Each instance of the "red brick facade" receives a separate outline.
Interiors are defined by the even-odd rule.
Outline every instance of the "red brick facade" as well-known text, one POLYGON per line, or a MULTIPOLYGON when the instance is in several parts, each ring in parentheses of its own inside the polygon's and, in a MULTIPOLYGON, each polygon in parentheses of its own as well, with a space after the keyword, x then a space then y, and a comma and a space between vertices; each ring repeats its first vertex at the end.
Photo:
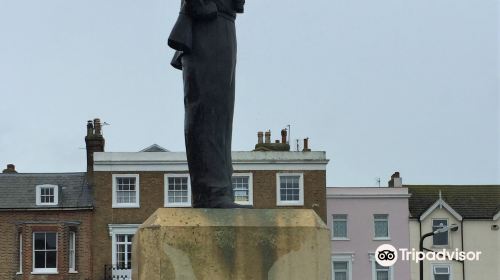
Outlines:
POLYGON ((92 263, 91 256, 91 227, 92 211, 88 210, 70 211, 50 210, 48 211, 5 211, 0 212, 0 233, 2 237, 0 240, 0 248, 2 248, 2 254, 0 254, 0 279, 33 280, 43 279, 46 280, 91 280, 92 263), (33 268, 33 232, 57 232, 57 274, 32 274, 33 268), (76 236, 75 240, 76 258, 76 269, 77 273, 69 273, 69 231, 75 232, 76 236), (20 234, 22 237, 22 273, 20 273, 19 238, 20 234))
MULTIPOLYGON (((148 218, 157 208, 164 207, 164 174, 180 173, 184 175, 188 172, 161 172, 157 171, 127 172, 110 172, 94 171, 94 184, 95 213, 93 225, 93 237, 92 248, 95 253, 93 259, 94 268, 93 279, 99 280, 104 278, 104 266, 112 264, 112 239, 108 224, 140 224, 148 218), (112 208, 112 174, 139 174, 140 208, 112 208)), ((285 206, 289 208, 306 208, 313 209, 326 222, 326 174, 324 170, 302 171, 295 170, 290 173, 302 173, 304 178, 304 206, 285 206)), ((266 171, 238 171, 234 173, 253 173, 253 208, 279 208, 284 206, 277 206, 276 197, 276 173, 287 173, 287 171, 266 170, 266 171)))

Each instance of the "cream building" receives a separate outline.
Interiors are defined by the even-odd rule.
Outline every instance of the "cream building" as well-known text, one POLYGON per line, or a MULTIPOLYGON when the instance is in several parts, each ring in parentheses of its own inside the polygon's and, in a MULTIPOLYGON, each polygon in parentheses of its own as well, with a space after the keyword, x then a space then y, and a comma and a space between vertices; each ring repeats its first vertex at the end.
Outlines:
MULTIPOLYGON (((409 200, 410 218, 410 248, 419 249, 420 237, 443 226, 458 225, 458 229, 428 237, 424 240, 424 251, 438 251, 445 250, 450 253, 458 251, 466 251, 478 252, 479 260, 467 260, 462 261, 458 259, 434 260, 424 260, 423 279, 430 280, 466 280, 489 279, 500 279, 500 185, 487 186, 483 185, 478 186, 407 186, 411 196, 409 200)), ((412 280, 418 280, 420 276, 419 264, 414 261, 410 264, 412 280)), ((473 257, 471 252, 468 257, 473 257)))

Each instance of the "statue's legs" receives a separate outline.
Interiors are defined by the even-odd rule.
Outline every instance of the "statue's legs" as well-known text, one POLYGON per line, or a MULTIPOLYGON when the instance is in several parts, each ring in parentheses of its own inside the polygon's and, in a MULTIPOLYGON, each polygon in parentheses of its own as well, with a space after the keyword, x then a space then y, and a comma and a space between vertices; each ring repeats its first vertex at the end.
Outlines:
POLYGON ((232 173, 231 145, 235 90, 236 41, 234 21, 219 16, 217 19, 208 21, 195 21, 193 28, 193 44, 192 53, 183 56, 182 60, 183 68, 185 115, 185 140, 188 164, 190 173, 193 201, 193 207, 202 208, 229 208, 233 203, 233 197, 231 177, 232 173))

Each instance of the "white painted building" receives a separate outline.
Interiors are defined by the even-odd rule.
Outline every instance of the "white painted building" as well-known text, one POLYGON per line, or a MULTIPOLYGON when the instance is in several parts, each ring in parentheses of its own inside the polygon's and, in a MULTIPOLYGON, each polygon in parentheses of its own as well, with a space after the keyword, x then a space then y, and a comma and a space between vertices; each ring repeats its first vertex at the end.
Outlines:
MULTIPOLYGON (((494 280, 500 279, 500 185, 482 186, 476 186, 407 186, 411 196, 409 201, 410 215, 410 248, 418 249, 421 236, 443 226, 458 225, 456 231, 451 231, 428 237, 424 241, 424 251, 433 251, 446 250, 447 252, 464 251, 480 252, 478 260, 469 260, 461 261, 456 259, 436 260, 424 260, 423 279, 430 280, 477 280, 481 279, 494 280)), ((420 279, 419 263, 411 262, 411 279, 416 280, 420 279)))

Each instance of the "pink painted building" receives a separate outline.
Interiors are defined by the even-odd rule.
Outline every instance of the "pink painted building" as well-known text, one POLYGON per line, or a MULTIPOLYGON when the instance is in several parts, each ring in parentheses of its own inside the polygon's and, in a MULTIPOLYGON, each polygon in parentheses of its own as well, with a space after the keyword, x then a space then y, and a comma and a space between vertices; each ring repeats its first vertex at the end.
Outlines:
POLYGON ((327 188, 327 222, 331 232, 332 256, 332 280, 410 280, 410 263, 398 261, 393 267, 383 267, 378 265, 375 260, 374 253, 378 246, 384 244, 390 244, 397 248, 406 248, 410 247, 409 226, 408 189, 401 187, 401 177, 396 173, 389 183, 390 187, 381 187, 377 188, 371 187, 343 187, 327 188))

